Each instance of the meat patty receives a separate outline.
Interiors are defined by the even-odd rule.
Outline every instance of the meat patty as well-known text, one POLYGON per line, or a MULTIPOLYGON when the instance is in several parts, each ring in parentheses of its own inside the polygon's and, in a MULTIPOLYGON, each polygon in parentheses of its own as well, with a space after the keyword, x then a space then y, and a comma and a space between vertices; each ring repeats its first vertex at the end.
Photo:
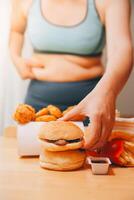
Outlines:
POLYGON ((50 143, 53 143, 60 146, 63 146, 67 144, 72 143, 80 142, 82 139, 83 138, 78 138, 80 139, 68 140, 61 139, 57 140, 50 140, 46 139, 44 140, 50 143))

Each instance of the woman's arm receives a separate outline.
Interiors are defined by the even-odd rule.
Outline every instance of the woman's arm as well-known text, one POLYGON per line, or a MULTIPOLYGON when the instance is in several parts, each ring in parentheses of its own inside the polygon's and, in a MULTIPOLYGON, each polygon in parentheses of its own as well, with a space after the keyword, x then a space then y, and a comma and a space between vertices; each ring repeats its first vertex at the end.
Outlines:
POLYGON ((22 58, 22 50, 24 42, 24 36, 27 25, 27 18, 28 12, 30 8, 32 1, 33 0, 22 0, 24 1, 18 0, 13 0, 12 8, 11 25, 10 35, 9 46, 12 59, 16 67, 18 72, 22 79, 31 79, 35 78, 33 73, 31 67, 39 66, 39 68, 41 64, 33 58, 29 60, 22 58))
POLYGON ((27 21, 22 8, 22 3, 23 2, 14 0, 12 4, 12 8, 11 23, 10 36, 9 45, 12 58, 16 65, 16 58, 21 57, 22 48, 23 48, 24 39, 24 35, 26 27, 26 21, 27 21))
POLYGON ((105 142, 107 139, 109 135, 109 129, 110 131, 113 125, 114 109, 114 105, 117 97, 119 93, 125 84, 127 80, 132 69, 132 62, 133 58, 132 53, 132 45, 130 29, 130 20, 131 10, 130 1, 128 0, 117 0, 119 1, 113 0, 108 0, 105 6, 105 20, 106 34, 107 54, 107 58, 106 71, 103 77, 95 89, 96 93, 99 93, 99 90, 102 94, 102 99, 104 99, 105 106, 102 105, 102 110, 100 107, 101 115, 100 120, 102 123, 102 130, 100 134, 100 138, 98 142, 94 147, 95 148, 101 147, 105 142))
POLYGON ((21 56, 24 40, 24 35, 26 27, 26 18, 24 15, 24 13, 22 7, 22 1, 14 0, 13 0, 12 5, 11 25, 10 36, 9 44, 10 52, 12 59, 16 67, 19 74, 20 74, 21 78, 26 79, 32 77, 32 75, 26 65, 25 61, 21 56))
POLYGON ((104 75, 94 90, 81 102, 71 111, 62 118, 62 120, 66 120, 77 119, 77 115, 89 116, 91 122, 90 129, 86 131, 85 136, 86 141, 85 146, 87 148, 92 148, 96 149, 103 146, 107 140, 112 129, 114 123, 115 111, 115 105, 117 96, 123 87, 128 78, 132 68, 132 46, 130 30, 130 4, 129 0, 109 0, 105 2, 105 7, 104 11, 106 32, 107 46, 107 60, 106 71, 104 75))
POLYGON ((128 0, 117 0, 119 1, 113 0, 108 0, 107 3, 105 7, 105 19, 106 35, 107 53, 107 57, 106 72, 103 77, 101 81, 98 85, 99 88, 105 85, 105 90, 114 92, 116 96, 117 95, 123 87, 127 80, 132 69, 132 45, 130 29, 130 16, 131 10, 130 1, 128 0), (106 85, 104 84, 107 83, 106 85))

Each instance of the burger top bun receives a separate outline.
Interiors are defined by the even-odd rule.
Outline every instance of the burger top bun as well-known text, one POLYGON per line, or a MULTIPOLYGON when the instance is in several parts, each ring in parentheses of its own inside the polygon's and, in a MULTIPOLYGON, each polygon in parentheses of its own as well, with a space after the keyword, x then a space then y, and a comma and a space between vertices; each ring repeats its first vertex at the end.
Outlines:
POLYGON ((57 121, 50 121, 52 122, 48 122, 44 124, 41 128, 40 132, 39 133, 39 139, 56 140, 62 139, 67 140, 73 140, 78 139, 83 137, 83 131, 77 126, 71 122, 57 121))

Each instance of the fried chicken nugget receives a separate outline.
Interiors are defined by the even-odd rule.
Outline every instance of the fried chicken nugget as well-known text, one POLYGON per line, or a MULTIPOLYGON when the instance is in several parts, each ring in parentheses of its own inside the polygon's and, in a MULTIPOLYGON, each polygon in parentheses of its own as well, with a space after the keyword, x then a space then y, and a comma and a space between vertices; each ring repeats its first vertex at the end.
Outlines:
POLYGON ((62 113, 60 109, 58 107, 51 105, 50 105, 46 108, 48 108, 50 115, 52 115, 56 117, 57 118, 58 118, 62 117, 62 113))
POLYGON ((19 105, 16 110, 14 114, 13 115, 14 121, 15 119, 18 123, 23 124, 27 123, 31 121, 34 121, 35 119, 35 110, 32 106, 25 104, 19 104, 19 105))
POLYGON ((44 115, 48 115, 49 114, 49 110, 45 107, 43 108, 36 113, 36 118, 44 115))
POLYGON ((34 120, 37 122, 43 122, 56 121, 57 119, 55 116, 51 115, 44 115, 39 117, 38 117, 34 120))

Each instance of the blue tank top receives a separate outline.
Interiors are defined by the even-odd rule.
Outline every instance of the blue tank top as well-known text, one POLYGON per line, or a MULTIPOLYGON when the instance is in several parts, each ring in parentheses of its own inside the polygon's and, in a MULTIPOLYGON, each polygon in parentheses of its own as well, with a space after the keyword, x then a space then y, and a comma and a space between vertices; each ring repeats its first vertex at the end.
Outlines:
POLYGON ((41 0, 34 0, 29 12, 27 28, 29 36, 35 52, 48 53, 56 53, 71 54, 85 56, 96 56, 100 54, 101 54, 105 44, 105 29, 103 25, 100 20, 98 13, 96 9, 95 0, 87 0, 87 12, 85 17, 81 22, 77 24, 72 26, 68 26, 56 25, 48 21, 42 13, 41 6, 41 0))

